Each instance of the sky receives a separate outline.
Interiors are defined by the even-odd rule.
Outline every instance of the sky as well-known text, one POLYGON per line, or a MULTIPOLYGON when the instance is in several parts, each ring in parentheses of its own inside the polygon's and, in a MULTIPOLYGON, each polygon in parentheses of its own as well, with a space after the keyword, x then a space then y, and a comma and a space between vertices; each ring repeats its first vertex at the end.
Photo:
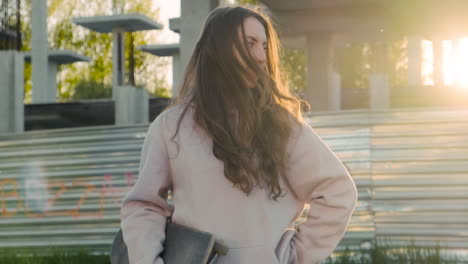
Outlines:
POLYGON ((175 18, 180 16, 180 0, 154 0, 154 8, 159 6, 160 10, 159 16, 159 20, 158 22, 164 25, 164 29, 161 32, 161 37, 158 44, 175 43, 179 41, 179 34, 172 32, 169 28, 169 18, 175 18))
MULTIPOLYGON (((160 8, 159 16, 159 20, 157 22, 163 25, 163 29, 158 33, 158 39, 157 44, 179 43, 179 34, 174 32, 169 29, 169 18, 175 18, 180 17, 180 0, 153 0, 154 5, 153 8, 160 8)), ((166 80, 170 87, 172 87, 172 74, 173 74, 171 65, 169 66, 166 77, 166 80)))

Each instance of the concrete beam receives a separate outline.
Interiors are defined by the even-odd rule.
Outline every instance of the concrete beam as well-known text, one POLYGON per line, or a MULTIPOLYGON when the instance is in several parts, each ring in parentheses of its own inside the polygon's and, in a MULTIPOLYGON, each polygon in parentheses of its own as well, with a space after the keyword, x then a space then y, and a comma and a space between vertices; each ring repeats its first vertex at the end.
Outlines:
POLYGON ((287 48, 292 49, 305 49, 307 45, 307 39, 306 35, 297 35, 293 36, 289 36, 281 38, 282 45, 287 48))
POLYGON ((318 10, 299 10, 284 12, 275 12, 275 20, 280 26, 283 36, 310 34, 318 34, 328 32, 335 34, 353 35, 357 34, 376 35, 380 37, 382 33, 389 34, 395 34, 391 22, 388 18, 377 13, 353 12, 348 12, 345 10, 337 9, 328 10, 330 9, 318 10))
POLYGON ((290 34, 294 33, 306 33, 321 32, 344 33, 363 32, 371 30, 373 26, 382 27, 386 31, 393 31, 398 32, 402 35, 424 35, 429 36, 435 33, 444 35, 445 39, 459 38, 468 35, 468 23, 466 16, 468 9, 468 4, 462 0, 447 0, 443 1, 429 0, 344 0, 296 0, 292 1, 274 0, 260 0, 273 11, 280 27, 290 34), (291 18, 294 22, 288 22, 291 18))

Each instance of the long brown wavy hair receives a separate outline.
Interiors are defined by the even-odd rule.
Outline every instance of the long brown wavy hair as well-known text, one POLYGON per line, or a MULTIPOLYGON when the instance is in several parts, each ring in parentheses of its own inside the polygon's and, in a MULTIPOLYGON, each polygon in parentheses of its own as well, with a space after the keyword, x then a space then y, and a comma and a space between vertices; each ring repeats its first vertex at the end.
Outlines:
POLYGON ((275 200, 282 195, 279 180, 286 175, 288 158, 286 148, 294 126, 302 122, 301 101, 291 93, 281 67, 279 58, 280 46, 277 34, 269 18, 260 7, 227 6, 216 8, 208 16, 185 72, 184 79, 178 96, 173 105, 186 105, 179 120, 177 129, 173 138, 177 135, 181 121, 188 107, 194 105, 194 121, 213 141, 213 155, 224 163, 224 173, 226 178, 248 195, 255 186, 268 186, 271 198, 275 200), (266 56, 267 60, 265 67, 260 66, 249 53, 243 23, 249 16, 257 19, 264 27, 267 38, 266 56), (258 78, 255 88, 249 87, 243 79, 253 72, 257 74, 258 78), (245 63, 239 61, 239 56, 245 63))

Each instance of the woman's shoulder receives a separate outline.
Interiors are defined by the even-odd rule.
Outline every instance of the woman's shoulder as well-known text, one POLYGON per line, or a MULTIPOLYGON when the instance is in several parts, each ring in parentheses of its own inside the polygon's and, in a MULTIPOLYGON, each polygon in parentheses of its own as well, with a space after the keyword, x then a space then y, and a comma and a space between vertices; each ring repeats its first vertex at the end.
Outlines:
POLYGON ((291 128, 291 138, 293 139, 297 139, 300 137, 304 136, 304 133, 307 134, 311 132, 313 130, 310 124, 308 119, 303 117, 298 118, 293 116, 292 115, 290 120, 291 128))
POLYGON ((181 115, 189 113, 192 111, 192 107, 190 105, 182 104, 176 104, 178 105, 173 105, 168 107, 161 112, 153 121, 153 123, 156 122, 161 122, 161 120, 164 120, 164 122, 169 122, 174 120, 178 120, 181 116, 181 115))
POLYGON ((314 145, 319 141, 321 141, 320 137, 312 126, 307 118, 306 118, 293 122, 290 139, 289 146, 290 144, 290 150, 296 149, 296 150, 310 147, 314 145))
POLYGON ((190 120, 193 111, 193 107, 189 105, 185 104, 179 104, 168 107, 164 110, 152 121, 151 126, 154 127, 158 127, 167 131, 168 132, 174 132, 177 126, 179 126, 179 122, 184 123, 190 120))

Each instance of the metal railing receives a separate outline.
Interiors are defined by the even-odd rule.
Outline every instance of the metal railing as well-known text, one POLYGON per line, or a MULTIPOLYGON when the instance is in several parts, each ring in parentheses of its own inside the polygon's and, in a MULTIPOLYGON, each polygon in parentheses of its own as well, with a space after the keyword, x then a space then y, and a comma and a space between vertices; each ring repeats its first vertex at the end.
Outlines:
MULTIPOLYGON (((316 114, 308 117, 308 121, 343 161, 350 171, 358 186, 359 198, 358 204, 345 237, 339 245, 339 251, 346 247, 357 248, 374 238, 395 245, 409 244, 446 246, 456 250, 468 250, 468 151, 468 110, 393 110, 380 112, 354 111, 316 114)), ((108 126, 26 132, 21 134, 0 135, 0 247, 32 247, 40 248, 52 246, 82 247, 87 245, 97 251, 107 251, 119 226, 119 207, 122 198, 136 180, 141 147, 148 125, 135 126, 108 126)))

